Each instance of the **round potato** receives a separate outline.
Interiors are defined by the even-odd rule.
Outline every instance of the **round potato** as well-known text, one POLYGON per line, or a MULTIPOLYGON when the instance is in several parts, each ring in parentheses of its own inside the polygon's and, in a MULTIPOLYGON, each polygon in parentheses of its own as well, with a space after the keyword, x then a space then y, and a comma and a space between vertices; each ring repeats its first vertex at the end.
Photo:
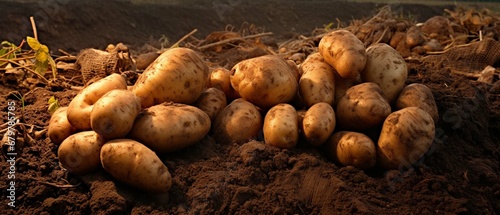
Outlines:
POLYGON ((320 53, 326 62, 334 68, 342 78, 348 79, 352 79, 356 78, 365 66, 366 60, 366 56, 365 47, 362 41, 361 41, 352 33, 346 30, 337 30, 329 33, 320 40, 318 47, 320 53))
POLYGON ((68 107, 67 114, 67 118, 71 125, 77 129, 82 131, 91 130, 90 117, 91 112, 95 103, 105 94, 110 91, 114 89, 127 89, 126 81, 124 77, 115 73, 108 76, 93 83, 86 87, 76 95, 70 103, 68 107))
POLYGON ((209 116, 204 112, 196 107, 183 104, 167 103, 152 106, 142 112, 138 115, 128 136, 133 139, 142 143, 157 153, 170 153, 192 145, 203 139, 208 133, 211 126, 211 122, 209 116))
POLYGON ((377 152, 378 156, 378 162, 381 167, 388 169, 403 169, 409 167, 421 158, 432 144, 435 134, 435 127, 431 116, 425 111, 417 107, 408 107, 401 110, 391 113, 384 122, 378 142, 377 152))
POLYGON ((214 121, 216 117, 227 105, 226 95, 225 95, 223 91, 217 88, 212 87, 205 90, 194 104, 194 106, 200 109, 206 113, 209 117, 212 122, 214 121))
POLYGON ((429 113, 435 123, 437 123, 439 118, 438 109, 431 90, 426 86, 422 84, 417 83, 413 83, 405 87, 398 97, 396 101, 396 109, 402 109, 408 107, 418 107, 429 113))
POLYGON ((298 84, 295 72, 283 58, 276 56, 261 56, 242 61, 235 65, 231 71, 232 73, 230 77, 233 88, 246 100, 263 109, 268 109, 280 103, 288 103, 294 98, 298 89, 298 84))
POLYGON ((163 53, 141 74, 133 87, 132 92, 141 99, 142 108, 146 108, 158 104, 169 101, 177 103, 191 104, 195 102, 205 88, 209 75, 208 67, 201 57, 193 50, 186 48, 172 48, 163 53))
POLYGON ((319 146, 326 142, 333 132, 335 128, 336 124, 335 112, 329 103, 321 102, 315 104, 308 109, 303 119, 302 124, 302 130, 305 137, 308 142, 314 146, 319 146))
POLYGON ((334 134, 328 139, 327 144, 327 153, 330 158, 341 164, 345 166, 353 166, 360 169, 368 169, 376 165, 377 159, 376 147, 373 141, 367 136, 361 133, 348 131, 342 131, 334 134))
POLYGON ((213 134, 216 141, 222 143, 238 143, 238 144, 246 142, 251 139, 256 139, 263 126, 263 119, 258 109, 251 103, 241 98, 240 98, 233 101, 220 112, 213 125, 213 134))
POLYGON ((338 126, 346 130, 362 131, 373 127, 382 123, 387 116, 391 113, 391 107, 384 96, 384 94, 378 85, 370 82, 366 82, 352 87, 347 90, 345 96, 341 98, 337 106, 336 114, 338 126))
POLYGON ((393 103, 403 88, 407 77, 407 65, 403 58, 397 51, 387 44, 379 43, 369 47, 366 51, 367 55, 367 60, 365 68, 361 73, 361 78, 363 82, 372 82, 378 84, 384 93, 389 103, 393 103))
POLYGON ((358 75, 358 78, 354 79, 345 79, 340 76, 336 71, 335 73, 335 98, 334 102, 333 107, 337 107, 337 105, 341 98, 345 95, 347 90, 353 86, 361 83, 360 77, 358 75))
POLYGON ((236 90, 232 87, 230 79, 231 73, 232 72, 224 68, 215 68, 210 74, 210 79, 209 77, 211 87, 218 88, 222 90, 226 96, 226 101, 231 101, 237 98, 241 97, 236 90))
POLYGON ((101 148, 105 142, 104 138, 93 131, 83 131, 72 135, 65 139, 60 145, 58 149, 58 156, 60 164, 66 169, 70 172, 78 175, 82 175, 90 173, 99 169, 101 165, 100 160, 100 152, 101 148))
POLYGON ((335 72, 329 64, 325 62, 322 56, 318 53, 315 53, 308 56, 306 60, 301 64, 301 69, 303 73, 299 81, 299 90, 302 97, 307 107, 310 107, 317 103, 321 102, 325 102, 331 105, 333 104, 335 97, 335 72))
POLYGON ((68 107, 59 107, 52 115, 49 122, 47 134, 50 139, 54 144, 58 145, 62 143, 66 138, 73 134, 77 132, 77 129, 70 124, 67 118, 67 111, 68 107))
POLYGON ((125 136, 131 129, 135 119, 141 110, 141 100, 130 91, 122 89, 115 90, 111 90, 100 98, 94 105, 90 117, 92 130, 101 135, 108 140, 125 137, 125 136))
POLYGON ((279 148, 289 149, 294 147, 297 144, 299 136, 299 125, 297 112, 293 106, 289 104, 278 104, 270 109, 265 116, 263 128, 265 143, 279 148))
POLYGON ((162 162, 158 156, 150 149, 144 145, 136 141, 128 139, 118 139, 107 142, 100 151, 100 158, 102 167, 116 179, 124 183, 148 192, 155 193, 166 193, 171 188, 172 182, 172 177, 167 167, 162 162))

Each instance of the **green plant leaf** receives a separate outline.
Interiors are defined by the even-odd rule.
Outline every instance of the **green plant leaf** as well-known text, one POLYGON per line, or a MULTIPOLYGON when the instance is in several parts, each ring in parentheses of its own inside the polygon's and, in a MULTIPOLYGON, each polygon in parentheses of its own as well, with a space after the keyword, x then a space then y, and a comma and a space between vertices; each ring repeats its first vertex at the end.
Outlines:
POLYGON ((48 53, 44 51, 41 50, 43 49, 38 49, 40 50, 36 51, 35 56, 36 60, 42 62, 49 60, 48 59, 48 53))
POLYGON ((44 75, 48 68, 48 60, 42 61, 35 60, 35 72, 40 73, 38 74, 44 75))
POLYGON ((48 57, 48 61, 50 65, 52 72, 53 78, 55 79, 57 75, 57 67, 55 62, 51 56, 49 54, 48 57))
POLYGON ((58 100, 53 96, 51 98, 50 97, 48 101, 49 107, 48 105, 48 110, 51 115, 60 107, 58 100))
POLYGON ((41 46, 40 42, 36 39, 32 37, 27 36, 29 37, 27 37, 27 42, 28 44, 33 50, 38 51, 41 47, 41 46))

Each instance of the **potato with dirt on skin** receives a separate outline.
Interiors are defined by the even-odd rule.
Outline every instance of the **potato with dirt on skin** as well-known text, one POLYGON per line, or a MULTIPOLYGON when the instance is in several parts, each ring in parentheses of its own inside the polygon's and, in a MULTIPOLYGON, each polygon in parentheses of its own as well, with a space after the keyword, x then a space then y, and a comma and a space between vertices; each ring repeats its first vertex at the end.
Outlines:
POLYGON ((211 122, 209 116, 203 111, 196 107, 188 105, 175 103, 165 103, 152 106, 142 111, 136 118, 132 128, 128 135, 130 138, 140 142, 159 154, 173 152, 190 146, 202 140, 208 133, 211 126, 211 122))
POLYGON ((73 134, 77 132, 77 129, 72 126, 69 122, 67 118, 67 111, 68 107, 58 107, 52 115, 49 122, 47 134, 50 139, 54 144, 58 145, 62 143, 66 138, 73 134))
POLYGON ((365 67, 366 59, 365 45, 352 33, 346 30, 337 30, 329 33, 320 40, 318 47, 320 53, 326 62, 334 68, 342 78, 349 79, 355 79, 363 69, 365 67))
POLYGON ((83 131, 72 135, 65 139, 60 145, 58 149, 58 156, 60 164, 66 169, 70 172, 78 175, 82 175, 90 173, 100 168, 100 152, 101 148, 105 142, 104 138, 95 132, 93 131, 83 131))
POLYGON ((326 144, 327 152, 328 156, 335 161, 345 166, 353 166, 360 169, 368 169, 375 166, 377 161, 376 147, 373 141, 369 137, 362 133, 355 132, 349 131, 339 131, 341 132, 334 133, 328 140, 326 144))
POLYGON ((212 122, 214 121, 216 117, 227 105, 227 103, 226 96, 223 91, 217 88, 212 87, 205 90, 194 104, 194 106, 205 112, 209 117, 212 122))
POLYGON ((392 47, 386 44, 378 43, 367 48, 366 52, 367 54, 367 60, 365 68, 361 73, 361 78, 363 82, 372 82, 378 84, 384 93, 389 103, 393 103, 403 88, 408 74, 406 62, 400 54, 392 47))
POLYGON ((128 139, 116 139, 105 143, 100 152, 100 159, 102 167, 116 179, 124 183, 150 193, 165 193, 170 190, 172 183, 172 178, 168 168, 164 165, 159 157, 149 148, 137 141, 128 139))
POLYGON ((150 65, 146 69, 140 76, 133 87, 132 92, 141 99, 142 109, 165 102, 170 102, 189 104, 194 103, 204 90, 208 80, 209 74, 208 67, 199 54, 192 50, 187 48, 172 48, 163 53, 150 65))
POLYGON ((220 112, 212 126, 213 137, 217 142, 224 143, 244 143, 251 139, 256 139, 263 126, 263 120, 261 114, 255 105, 241 98, 240 98, 233 101, 220 112))
POLYGON ((231 73, 232 72, 224 68, 220 67, 221 68, 215 68, 210 74, 209 81, 210 83, 210 87, 218 88, 222 90, 226 96, 226 101, 231 101, 237 98, 241 97, 236 90, 232 87, 230 79, 231 73))
POLYGON ((333 107, 337 107, 338 103, 342 97, 346 94, 347 90, 353 86, 361 83, 361 79, 359 75, 356 79, 345 79, 341 77, 340 76, 339 74, 335 72, 335 97, 333 105, 333 107))
POLYGON ((391 107, 385 98, 384 93, 376 83, 366 82, 352 87, 347 90, 345 96, 341 98, 337 106, 336 113, 338 126, 346 130, 361 131, 371 128, 382 123, 387 116, 391 113, 391 107))
POLYGON ((125 136, 131 129, 135 119, 141 110, 141 100, 130 91, 121 89, 116 90, 111 90, 100 98, 94 105, 90 117, 92 130, 101 135, 108 140, 125 137, 125 136))
POLYGON ((308 109, 304 116, 302 123, 302 130, 307 142, 314 146, 319 146, 326 142, 333 132, 335 128, 336 124, 335 113, 333 109, 330 104, 324 102, 320 102, 315 104, 308 109))
POLYGON ((94 105, 103 95, 110 91, 114 89, 127 89, 126 81, 124 77, 118 74, 112 74, 93 83, 86 87, 75 96, 68 106, 67 115, 68 120, 71 124, 75 128, 82 131, 91 130, 90 115, 94 105))
POLYGON ((431 116, 425 111, 417 107, 408 107, 394 112, 389 115, 384 122, 377 146, 377 155, 380 166, 387 169, 402 169, 411 167, 411 165, 418 161, 427 151, 432 144, 435 136, 435 126, 431 116))
POLYGON ((263 109, 268 109, 279 103, 287 103, 294 99, 298 88, 298 85, 296 73, 282 57, 267 55, 241 61, 232 68, 230 78, 232 87, 246 100, 263 109))
POLYGON ((318 53, 315 53, 308 56, 305 61, 301 64, 300 68, 303 72, 299 80, 299 90, 302 97, 307 107, 310 107, 317 103, 321 102, 325 102, 331 105, 334 101, 335 97, 335 71, 329 64, 325 62, 322 56, 318 53))
POLYGON ((427 112, 432 118, 435 124, 438 122, 439 116, 437 106, 435 101, 431 90, 426 86, 422 84, 417 83, 413 83, 405 87, 397 99, 396 104, 396 109, 402 109, 408 107, 418 107, 427 112))
POLYGON ((288 149, 292 148, 297 144, 299 136, 299 130, 298 117, 297 113, 295 109, 292 105, 283 103, 275 106, 270 109, 267 113, 264 120, 263 131, 264 135, 265 143, 276 147, 284 149, 288 149))

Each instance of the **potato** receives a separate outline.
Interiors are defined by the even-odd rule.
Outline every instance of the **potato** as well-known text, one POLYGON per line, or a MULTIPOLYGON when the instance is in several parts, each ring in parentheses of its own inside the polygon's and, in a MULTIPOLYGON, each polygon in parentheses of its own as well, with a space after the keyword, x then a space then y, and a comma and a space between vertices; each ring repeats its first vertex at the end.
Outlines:
POLYGON ((215 141, 222 143, 238 143, 238 144, 246 142, 251 139, 256 139, 263 126, 263 119, 258 109, 251 103, 241 98, 240 98, 233 101, 220 112, 213 124, 213 133, 215 141))
POLYGON ((218 114, 227 106, 227 102, 226 97, 223 91, 217 88, 209 88, 205 90, 194 104, 194 106, 205 112, 209 117, 212 122, 213 122, 218 114))
POLYGON ((419 28, 416 26, 411 26, 407 31, 406 33, 405 40, 407 46, 411 49, 414 47, 422 45, 425 40, 423 35, 419 28))
POLYGON ((338 126, 344 129, 349 130, 360 131, 368 129, 382 123, 387 116, 391 113, 391 107, 385 98, 384 93, 376 83, 367 82, 352 87, 347 90, 345 96, 341 98, 338 104, 336 112, 338 126))
POLYGON ((290 102, 295 96, 298 88, 298 84, 295 72, 283 58, 276 56, 271 56, 267 55, 249 59, 242 61, 235 65, 231 71, 232 73, 230 77, 233 88, 246 100, 263 109, 269 109, 277 104, 290 102))
POLYGON ((361 41, 352 33, 346 30, 337 30, 329 33, 320 40, 318 47, 320 54, 323 56, 324 60, 334 68, 342 78, 348 79, 352 79, 356 78, 365 66, 366 60, 366 56, 365 47, 362 41, 361 41))
POLYGON ((336 71, 335 74, 335 97, 333 105, 333 107, 336 107, 340 99, 345 95, 347 90, 353 86, 361 83, 361 80, 359 76, 355 79, 345 79, 340 76, 336 71))
POLYGON ((60 145, 58 149, 58 156, 60 164, 66 169, 70 172, 78 175, 82 175, 90 173, 99 169, 101 165, 100 160, 100 152, 101 148, 105 142, 104 138, 93 131, 83 131, 72 135, 65 139, 60 145))
POLYGON ((139 77, 131 91, 141 99, 142 108, 146 108, 158 104, 169 101, 177 103, 191 104, 195 102, 205 88, 209 75, 208 67, 201 57, 193 50, 186 48, 172 48, 161 54, 139 77))
POLYGON ((152 106, 142 112, 138 115, 128 136, 133 139, 142 143, 157 153, 170 153, 192 145, 203 139, 208 133, 211 126, 211 122, 209 116, 201 110, 193 106, 175 103, 163 103, 163 104, 152 106))
POLYGON ((342 131, 334 134, 329 138, 326 144, 327 152, 328 156, 332 159, 341 164, 345 166, 353 166, 360 169, 368 169, 375 166, 377 161, 376 147, 373 141, 369 137, 362 133, 355 132, 349 131, 342 131))
POLYGON ((302 97, 307 107, 310 107, 317 103, 321 102, 325 102, 331 105, 334 101, 335 97, 335 72, 329 64, 325 62, 322 56, 318 53, 315 53, 308 56, 306 60, 301 64, 301 69, 303 73, 299 81, 299 90, 302 97))
POLYGON ((226 101, 231 101, 237 98, 241 97, 236 90, 232 87, 230 79, 231 73, 232 72, 224 68, 216 68, 211 72, 209 80, 210 80, 210 86, 216 88, 218 88, 222 90, 226 96, 226 101))
POLYGON ((413 83, 405 87, 397 99, 396 104, 396 109, 402 109, 408 107, 418 107, 427 112, 432 118, 435 124, 437 123, 439 118, 437 106, 435 101, 431 90, 426 86, 422 84, 417 83, 413 83))
POLYGON ((94 105, 90 115, 90 118, 92 130, 101 135, 108 140, 125 137, 125 136, 132 128, 135 119, 141 110, 141 100, 130 91, 122 89, 118 89, 110 91, 101 97, 94 105))
POLYGON ((67 111, 68 107, 59 107, 52 115, 49 122, 47 134, 50 139, 54 144, 58 145, 62 143, 66 138, 73 134, 77 132, 77 129, 70 124, 67 118, 67 111))
POLYGON ((126 81, 124 77, 118 74, 112 74, 91 84, 78 93, 69 104, 67 112, 67 116, 68 120, 72 126, 79 130, 83 131, 91 129, 90 119, 90 115, 94 104, 105 94, 110 91, 114 89, 127 89, 126 81))
POLYGON ((335 113, 333 109, 329 103, 320 102, 310 107, 307 111, 303 119, 302 124, 302 130, 305 137, 308 142, 314 146, 319 146, 326 142, 333 132, 335 128, 336 124, 335 113))
POLYGON ((289 104, 278 104, 270 109, 267 113, 264 120, 263 131, 264 135, 265 143, 279 148, 288 149, 293 148, 297 144, 299 136, 299 124, 297 112, 293 106, 289 104))
POLYGON ((431 116, 425 111, 417 107, 408 107, 391 113, 384 122, 378 142, 377 150, 378 162, 381 167, 388 169, 401 169, 409 167, 421 158, 432 144, 435 134, 435 127, 431 116))
POLYGON ((420 28, 422 33, 427 34, 430 38, 437 39, 442 42, 443 42, 449 39, 449 34, 450 36, 453 32, 450 21, 449 19, 443 16, 435 16, 426 20, 420 28))
POLYGON ((384 93, 389 103, 393 103, 403 88, 408 75, 406 62, 398 52, 390 46, 382 43, 378 43, 369 47, 367 50, 367 60, 365 68, 361 73, 361 78, 363 82, 372 82, 378 84, 384 93))
POLYGON ((100 152, 100 158, 102 167, 116 179, 124 183, 148 192, 155 193, 166 193, 171 188, 172 182, 172 177, 167 167, 162 162, 158 156, 150 149, 139 142, 128 139, 116 139, 106 143, 102 148, 100 152))

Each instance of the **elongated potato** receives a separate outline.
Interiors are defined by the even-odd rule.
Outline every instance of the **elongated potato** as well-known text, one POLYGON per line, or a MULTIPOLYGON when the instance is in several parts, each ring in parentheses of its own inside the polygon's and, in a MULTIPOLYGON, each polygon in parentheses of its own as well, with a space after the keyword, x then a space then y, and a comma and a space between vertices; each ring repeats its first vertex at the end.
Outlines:
POLYGON ((318 48, 325 61, 335 69, 342 78, 349 79, 355 79, 363 69, 365 67, 366 57, 365 47, 362 41, 361 41, 352 33, 346 30, 337 30, 329 33, 322 38, 319 43, 318 48))
POLYGON ((261 56, 242 61, 235 65, 231 71, 231 84, 236 91, 246 100, 263 109, 268 109, 277 104, 290 102, 295 96, 298 88, 296 73, 283 58, 276 56, 261 56))
POLYGON ((384 122, 377 146, 378 162, 381 167, 388 169, 403 169, 408 168, 423 156, 432 144, 435 134, 435 127, 431 116, 425 111, 417 107, 408 107, 401 110, 391 113, 384 122))
POLYGON ((164 165, 159 157, 150 149, 139 142, 128 139, 116 139, 106 143, 102 148, 100 152, 100 158, 102 167, 116 179, 124 183, 148 192, 155 193, 166 193, 171 188, 172 182, 172 178, 168 168, 164 165))
POLYGON ((209 117, 212 122, 214 121, 216 117, 227 105, 226 95, 225 95, 223 91, 217 88, 212 87, 205 90, 194 104, 194 106, 200 109, 206 113, 209 117))
POLYGON ((224 68, 215 68, 210 74, 210 79, 209 77, 211 87, 218 88, 222 90, 226 96, 226 101, 231 101, 237 98, 241 97, 236 90, 232 87, 230 79, 231 73, 232 72, 224 68))
POLYGON ((347 130, 362 131, 373 127, 382 123, 387 116, 391 113, 391 107, 384 96, 383 92, 377 84, 369 82, 367 82, 352 87, 347 90, 345 96, 341 98, 337 106, 337 110, 336 114, 337 118, 337 122, 340 127, 347 130))
POLYGON ((426 86, 422 84, 417 83, 413 83, 405 87, 398 97, 396 101, 396 109, 402 109, 408 107, 418 107, 422 109, 431 115, 432 119, 433 119, 434 123, 437 123, 439 118, 438 109, 431 90, 426 86))
POLYGON ((101 165, 100 160, 100 152, 101 148, 105 142, 104 138, 93 131, 83 131, 72 135, 65 139, 60 145, 58 149, 58 155, 59 161, 64 168, 70 172, 78 175, 82 175, 90 173, 99 169, 101 165))
POLYGON ((362 133, 346 131, 341 131, 333 134, 327 142, 327 153, 330 158, 341 164, 345 166, 352 166, 356 167, 360 169, 368 169, 376 165, 377 160, 376 147, 373 141, 367 136, 362 133))
POLYGON ((297 112, 293 106, 289 104, 278 104, 270 109, 267 113, 264 120, 263 131, 264 135, 265 143, 279 148, 289 149, 294 147, 297 144, 299 136, 299 125, 297 112))
POLYGON ((308 56, 306 60, 301 64, 301 69, 303 73, 299 81, 299 90, 302 97, 307 107, 310 107, 317 103, 321 102, 325 102, 331 105, 333 104, 335 97, 335 71, 329 64, 325 62, 322 56, 318 53, 315 53, 308 56))
POLYGON ((122 89, 118 89, 116 90, 112 90, 101 97, 94 105, 90 116, 92 129, 97 133, 101 135, 108 140, 119 138, 123 138, 131 129, 135 119, 141 110, 141 100, 130 91, 122 89))
POLYGON ((335 128, 336 124, 335 112, 329 103, 320 102, 310 107, 305 114, 302 123, 302 130, 307 142, 314 146, 319 146, 326 142, 333 132, 335 128))
POLYGON ((91 129, 90 119, 90 115, 94 104, 105 94, 110 91, 114 89, 127 89, 126 81, 124 77, 118 74, 112 74, 91 84, 78 93, 69 104, 67 112, 67 117, 72 126, 79 130, 83 131, 91 129))
POLYGON ((209 74, 208 67, 201 57, 193 50, 186 48, 172 48, 161 54, 139 77, 131 91, 141 99, 142 108, 146 108, 161 103, 171 101, 176 103, 193 104, 200 95, 204 89, 208 80, 209 74))
POLYGON ((372 82, 378 84, 384 93, 389 103, 392 104, 397 98, 404 86, 407 76, 407 66, 405 61, 403 58, 395 49, 388 45, 383 43, 378 43, 367 48, 366 52, 367 54, 367 60, 365 68, 361 73, 361 78, 363 82, 372 82))
POLYGON ((263 119, 258 109, 251 103, 241 98, 240 98, 233 101, 220 112, 213 125, 213 136, 216 141, 222 143, 238 143, 238 144, 246 142, 251 139, 256 139, 263 126, 263 119))
POLYGON ((77 132, 77 129, 72 126, 69 122, 67 118, 67 111, 68 107, 59 107, 52 115, 49 122, 47 134, 50 139, 54 144, 58 145, 62 143, 66 138, 73 134, 77 132))
POLYGON ((157 153, 166 153, 173 152, 192 145, 203 139, 208 133, 211 126, 211 122, 209 116, 197 107, 182 104, 168 103, 162 104, 153 106, 141 112, 136 119, 132 128, 128 136, 133 139, 142 143, 157 153))

